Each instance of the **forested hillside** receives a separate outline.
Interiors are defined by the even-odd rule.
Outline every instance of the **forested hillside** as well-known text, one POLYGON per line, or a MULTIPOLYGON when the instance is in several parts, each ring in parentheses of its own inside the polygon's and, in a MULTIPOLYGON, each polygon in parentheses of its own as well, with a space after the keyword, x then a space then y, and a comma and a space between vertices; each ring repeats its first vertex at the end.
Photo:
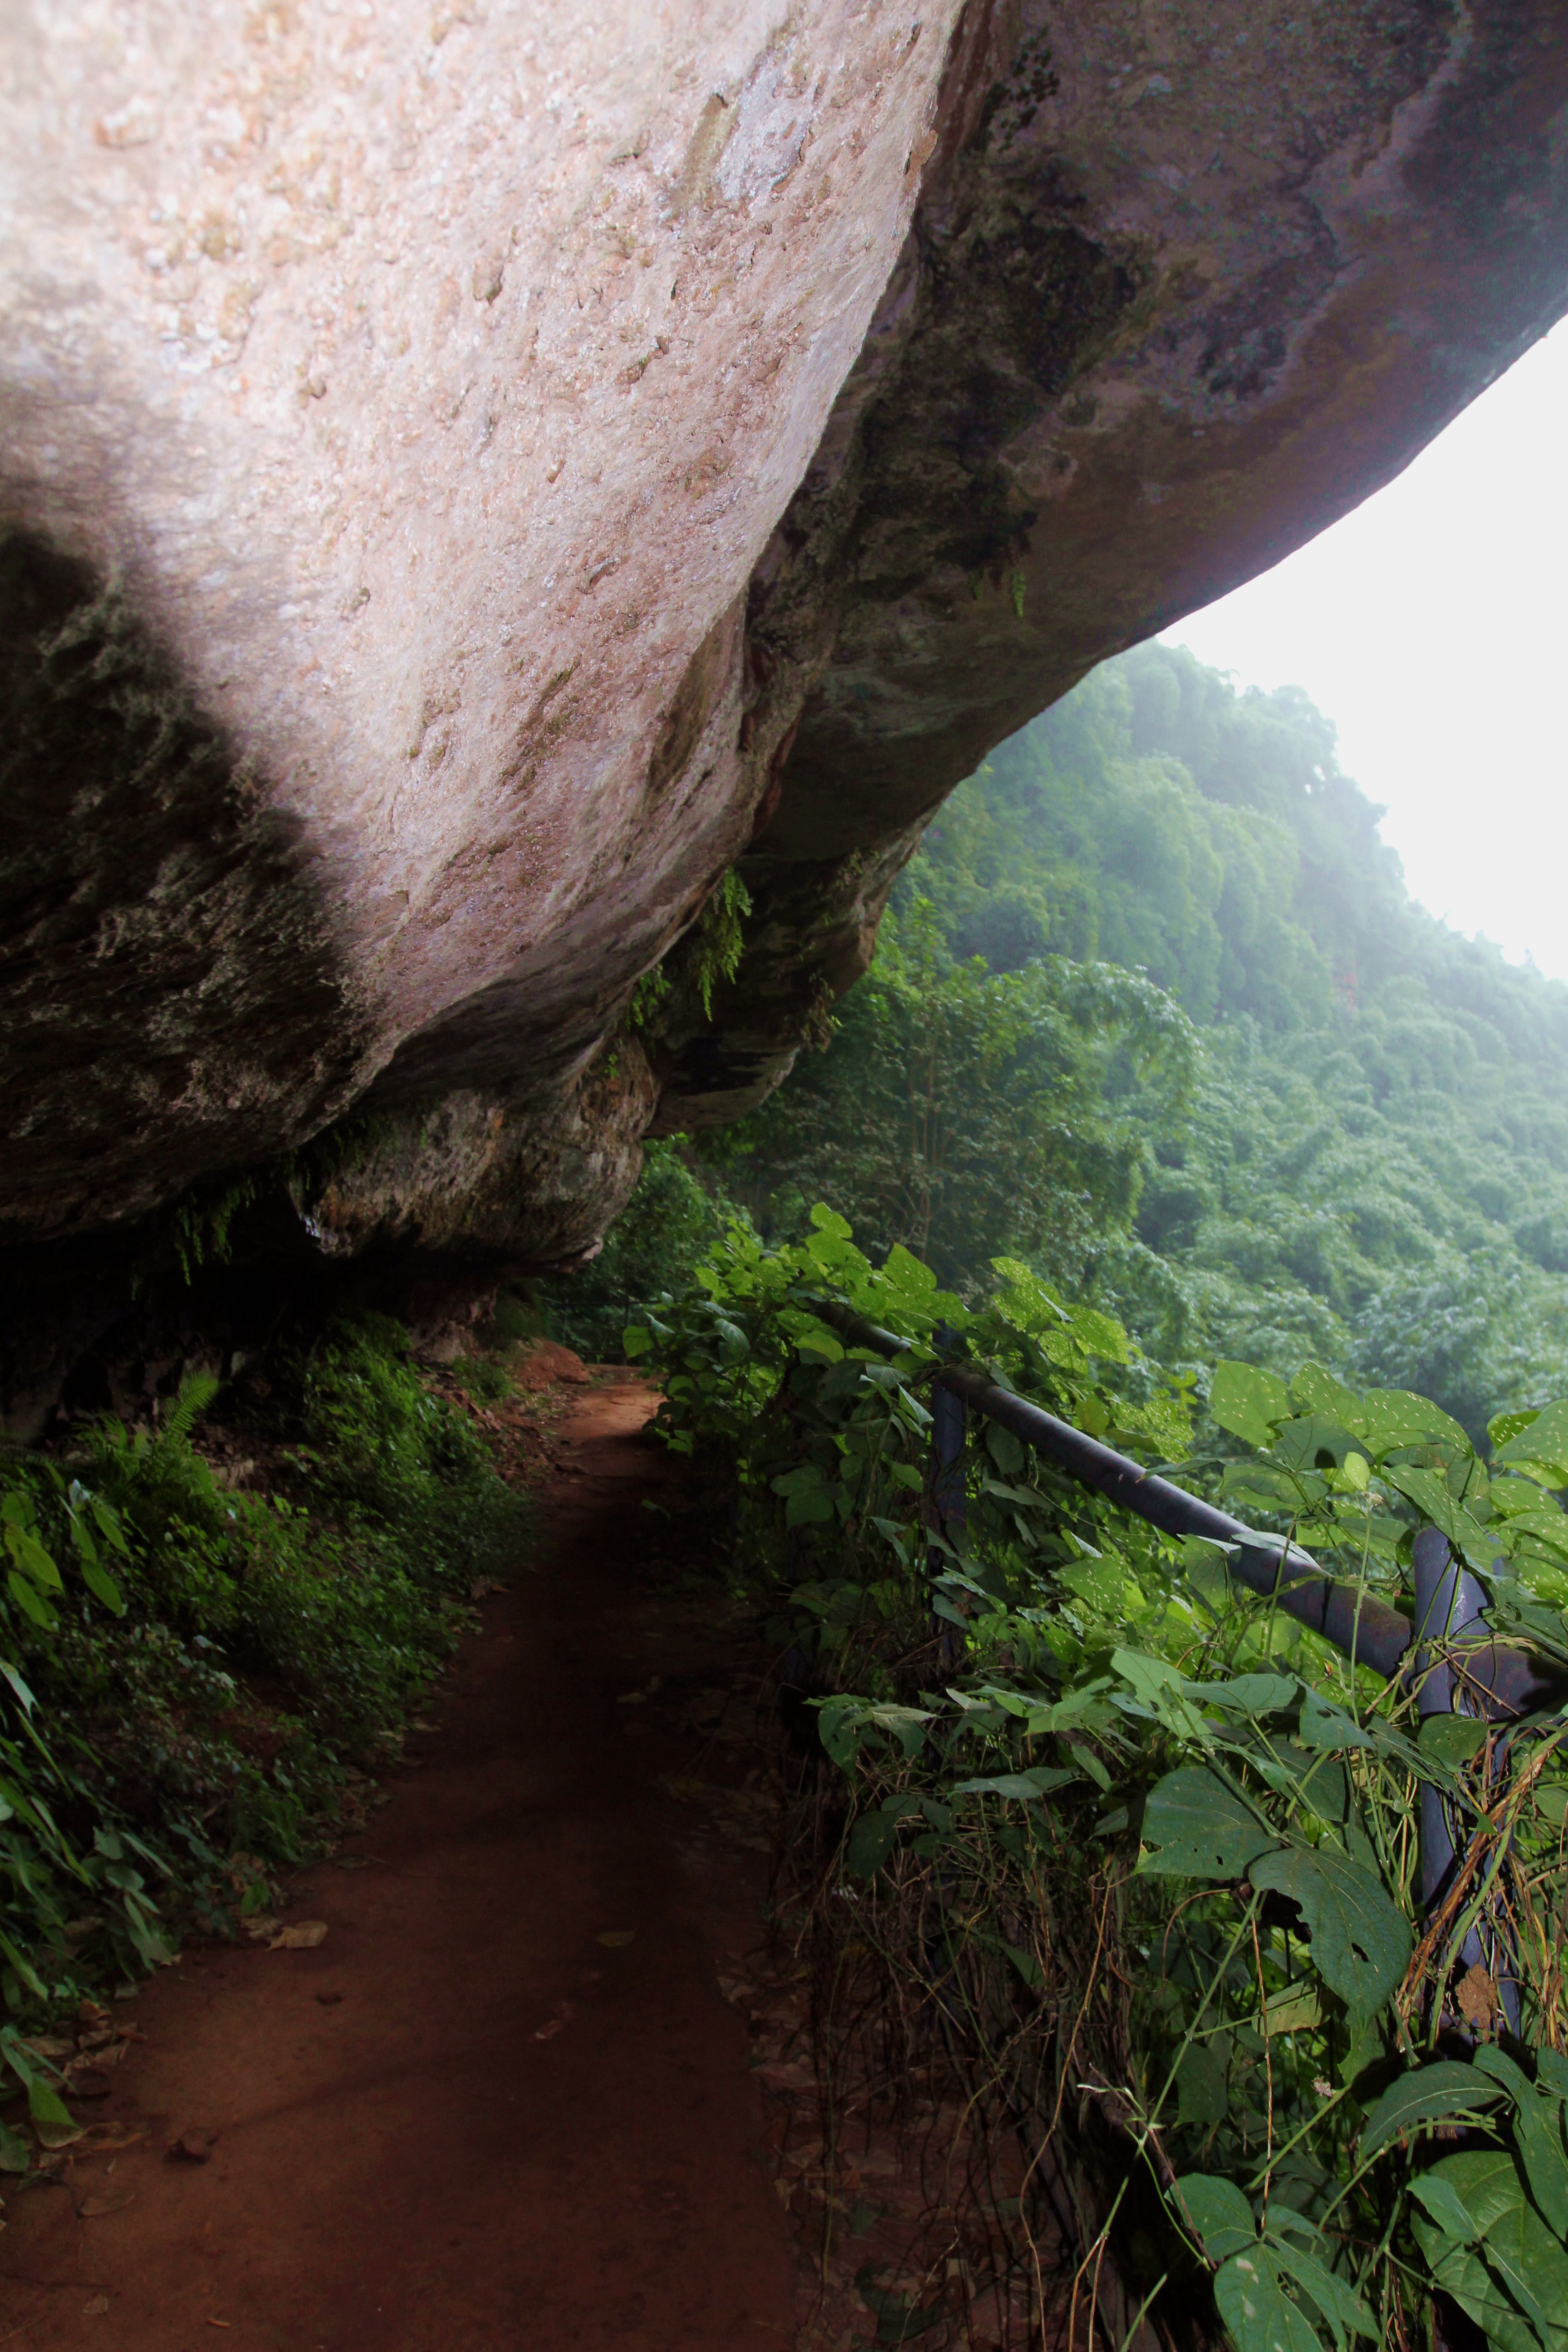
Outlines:
MULTIPOLYGON (((1568 989, 1458 935, 1412 902, 1368 797, 1338 766, 1333 726, 1298 689, 1244 693, 1182 651, 1149 645, 1110 664, 1003 747, 947 803, 900 884, 871 975, 842 1005, 836 1035, 758 1116, 709 1145, 705 1181, 731 1193, 771 1235, 795 1233, 818 1197, 841 1209, 872 1253, 901 1239, 973 1296, 997 1254, 1022 1255, 1075 1290, 1113 1307, 1167 1365, 1236 1356, 1289 1372, 1309 1355, 1362 1380, 1419 1389, 1477 1427, 1489 1412, 1554 1391, 1568 1356, 1568 989)), ((639 1247, 637 1208, 597 1286, 615 1288, 618 1256, 639 1247)), ((649 1176, 668 1213, 680 1179, 667 1157, 649 1176)), ((1477 827, 1486 824, 1486 779, 1477 777, 1477 827)))

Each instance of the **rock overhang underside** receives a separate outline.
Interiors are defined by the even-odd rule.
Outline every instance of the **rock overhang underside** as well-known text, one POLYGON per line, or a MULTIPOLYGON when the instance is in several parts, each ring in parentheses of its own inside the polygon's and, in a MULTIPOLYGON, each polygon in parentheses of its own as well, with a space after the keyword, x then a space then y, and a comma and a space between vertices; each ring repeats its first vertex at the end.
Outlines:
POLYGON ((591 1253, 637 1178, 642 1137, 732 1119, 766 1095, 868 960, 885 898, 934 807, 986 751, 1104 658, 1268 566, 1388 479, 1568 304, 1568 19, 1557 5, 1264 5, 1248 0, 658 5, 291 1, 198 11, 145 0, 106 12, 19 0, 4 22, 8 239, 0 334, 0 652, 5 684, 0 1250, 23 1298, 69 1268, 110 1300, 110 1268, 194 1199, 261 1265, 395 1265, 461 1280, 572 1265, 591 1253), (732 866, 751 897, 739 969, 716 982, 700 952, 704 905, 732 866), (627 1018, 637 981, 662 961, 670 984, 640 1026, 627 1018))

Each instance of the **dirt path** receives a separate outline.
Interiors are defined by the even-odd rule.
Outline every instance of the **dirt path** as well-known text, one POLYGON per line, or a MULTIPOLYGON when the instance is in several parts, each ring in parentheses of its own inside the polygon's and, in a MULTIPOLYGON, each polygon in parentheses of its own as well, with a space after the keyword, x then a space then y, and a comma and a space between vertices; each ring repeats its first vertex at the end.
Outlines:
POLYGON ((328 1923, 319 1949, 194 1952, 143 1993, 133 2011, 146 2035, 100 2115, 147 2126, 145 2145, 72 2166, 73 2178, 11 2200, 0 2251, 0 2340, 16 2352, 191 2352, 226 2340, 241 2352, 734 2352, 794 2344, 792 2279, 784 2219, 758 2154, 763 2122, 742 2025, 717 1991, 716 1972, 757 1938, 758 1863, 677 1853, 678 1811, 656 1781, 686 1764, 692 1744, 617 1700, 675 1664, 677 1616, 637 1585, 640 1500, 659 1472, 646 1438, 647 1391, 627 1385, 595 1391, 560 1426, 575 1466, 551 1489, 540 1571, 485 1606, 486 1626, 432 1706, 440 1728, 410 1743, 418 1763, 366 1833, 293 1887, 289 1916, 328 1923), (206 2163, 170 2160, 171 2140, 198 2129, 220 2135, 206 2163))

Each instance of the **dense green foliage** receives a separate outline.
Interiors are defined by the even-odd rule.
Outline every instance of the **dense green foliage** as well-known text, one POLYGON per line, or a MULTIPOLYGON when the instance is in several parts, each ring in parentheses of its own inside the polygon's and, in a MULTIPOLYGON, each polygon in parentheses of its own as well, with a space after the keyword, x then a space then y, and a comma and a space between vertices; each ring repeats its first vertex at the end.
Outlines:
MULTIPOLYGON (((230 1932, 236 1903, 264 1901, 268 1870, 301 1859, 353 1781, 383 1756, 466 1622, 468 1585, 521 1541, 522 1508, 500 1482, 473 1426, 424 1389, 398 1326, 366 1315, 280 1351, 244 1401, 246 1440, 270 1454, 276 1491, 261 1494, 220 1482, 195 1443, 204 1412, 229 1411, 214 1381, 194 1376, 152 1433, 105 1418, 73 1458, 20 1454, 0 1470, 0 1515, 9 1567, 0 1601, 0 1874, 5 1887, 0 1988, 13 2021, 67 2008, 91 1986, 132 1978, 160 1958, 187 1923, 230 1932)), ((0 2025, 0 2044, 46 2123, 53 2095, 12 2024, 0 2025)), ((0 2164, 26 2159, 12 2134, 0 2164)))
POLYGON ((533 1285, 541 1326, 591 1361, 615 1361, 621 1355, 621 1335, 629 1318, 644 1301, 683 1281, 722 1235, 737 1210, 716 1185, 703 1186, 689 1164, 681 1139, 656 1139, 646 1145, 642 1174, 628 1207, 611 1228, 597 1256, 578 1274, 533 1285))
MULTIPOLYGON (((674 1154, 650 1178, 681 1213, 640 1221, 624 1288, 649 1299, 626 1338, 660 1373, 668 1441, 733 1482, 742 1560, 763 1580, 784 1675, 816 1714, 794 1843, 822 1999, 817 2047, 887 2089, 931 2071, 1030 2157, 1018 2210, 1046 2321, 1037 2248, 1070 2211, 1078 2300, 1121 2282, 1104 2340, 1129 2341, 1146 2297, 1170 2336, 1263 2352, 1426 2343, 1444 2293, 1500 2352, 1560 2352, 1568 2339, 1568 2061, 1559 1955, 1568 1928, 1566 1734, 1547 1719, 1498 1736, 1468 1712, 1417 1720, 1415 1681, 1384 1685, 1234 1583, 1216 1547, 1172 1543, 1067 1481, 994 1424, 971 1435, 962 1515, 930 1490, 928 1385, 942 1338, 1073 1423, 1194 1483, 1407 1612, 1415 1532, 1434 1527, 1485 1583, 1491 1629, 1568 1670, 1568 1406, 1546 1403, 1568 1381, 1568 991, 1450 931, 1411 902, 1366 796, 1339 770, 1331 728, 1299 692, 1242 695, 1184 655, 1149 646, 1109 667, 1005 746, 950 801, 899 887, 872 971, 841 1005, 831 1043, 741 1128, 674 1154), (1459 1860, 1435 1911, 1421 1912, 1415 1829, 1423 1790, 1445 1806, 1459 1860), (748 1212, 702 1263, 694 1162, 748 1212), (909 1340, 895 1362, 846 1342, 845 1303, 909 1340)), ((935 2324, 879 2295, 882 2341, 935 2324)))
POLYGON ((1331 727, 1297 690, 1243 694, 1182 652, 1149 645, 1109 666, 1006 744, 947 803, 901 883, 875 969, 846 1002, 828 1053, 805 1058, 778 1100, 715 1147, 729 1182, 771 1235, 793 1233, 816 1197, 841 1205, 874 1249, 902 1239, 966 1292, 998 1249, 1017 1253, 1119 1313, 1160 1358, 1197 1366, 1228 1353, 1289 1370, 1307 1352, 1355 1379, 1418 1386, 1479 1433, 1489 1412, 1552 1391, 1568 1355, 1568 989, 1455 934, 1411 902, 1366 796, 1338 769, 1331 727))
MULTIPOLYGON (((1472 1716, 1441 1714, 1417 1728, 1413 1685, 1385 1685, 1232 1583, 1222 1549, 1160 1538, 984 1423, 967 1450, 965 1513, 924 1510, 930 1378, 942 1345, 979 1357, 1007 1385, 1144 1457, 1182 1450, 1190 1433, 1186 1391, 1160 1381, 1107 1315, 1067 1306, 1020 1264, 1002 1262, 989 1299, 971 1308, 901 1248, 874 1271, 839 1216, 817 1207, 805 1243, 771 1251, 738 1227, 686 1290, 626 1333, 628 1350, 658 1364, 671 1446, 726 1465, 737 1494, 743 1555, 768 1570, 778 1641, 817 1708, 816 1973, 829 1990, 816 2032, 827 2057, 869 2030, 890 2079, 939 2073, 1001 2138, 1021 2135, 1029 2158, 1019 2221, 1032 2249, 1068 2199, 1080 2256, 1073 2300, 1101 2294, 1106 2248, 1124 2292, 1110 2343, 1151 2304, 1169 2338, 1207 2341, 1215 2312, 1239 2352, 1426 2343, 1435 2286, 1447 2290, 1500 2352, 1560 2352, 1568 2280, 1568 2078, 1560 1955, 1568 1923, 1563 1727, 1528 1721, 1501 1742, 1472 1716), (1439 1909, 1421 1918, 1414 1823, 1422 1788, 1449 1806, 1461 1860, 1439 1909), (909 1341, 890 1362, 830 1318, 845 1304, 909 1341), (1479 1926, 1485 1962, 1467 1967, 1466 1935, 1479 1926)), ((1225 1492, 1296 1531, 1348 1580, 1405 1604, 1415 1531, 1436 1525, 1487 1582, 1492 1627, 1568 1667, 1567 1405, 1494 1423, 1490 1468, 1449 1414, 1407 1391, 1353 1391, 1311 1363, 1292 1380, 1229 1363, 1214 1375, 1211 1413, 1248 1451, 1225 1472, 1225 1492)))
POLYGON ((1059 1278, 1077 1275, 1109 1227, 1126 1224, 1138 1198, 1144 1149, 1139 1125, 1175 1116, 1192 1081, 1194 1032, 1168 995, 1121 969, 1051 957, 995 975, 976 960, 952 961, 933 908, 919 900, 904 914, 887 917, 874 970, 845 1001, 830 1050, 805 1057, 787 1085, 737 1130, 704 1139, 703 1150, 768 1232, 796 1231, 815 1199, 830 1196, 878 1255, 899 1243, 929 1259, 943 1281, 966 1292, 994 1255, 1029 1256, 1059 1278))

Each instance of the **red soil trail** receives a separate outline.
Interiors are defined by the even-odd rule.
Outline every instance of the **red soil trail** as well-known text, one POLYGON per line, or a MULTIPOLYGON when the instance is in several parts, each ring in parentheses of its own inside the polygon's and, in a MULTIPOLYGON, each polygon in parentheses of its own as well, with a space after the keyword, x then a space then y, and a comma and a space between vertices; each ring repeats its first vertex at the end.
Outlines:
POLYGON ((682 1659, 679 1619, 637 1581, 641 1498, 660 1475, 646 1436, 649 1391, 626 1384, 595 1391, 560 1424, 570 1465, 550 1491, 538 1571, 485 1606, 485 1628, 431 1704, 440 1731, 412 1743, 421 1759, 367 1832, 291 1889, 289 1917, 324 1919, 329 1935, 314 1950, 207 1949, 162 1974, 132 2011, 147 2034, 95 2113, 148 2126, 144 2146, 74 2164, 62 2183, 10 2198, 0 2248, 0 2341, 17 2352, 759 2352, 795 2342, 785 2220, 757 2154, 764 2126, 742 2025, 718 1993, 715 1970, 757 1939, 757 1884, 732 1857, 711 1868, 676 1851, 678 1811, 655 1776, 690 1765, 675 1735, 616 1699, 682 1659), (178 2134, 217 2131, 207 2163, 173 2161, 163 2152, 178 2134))

